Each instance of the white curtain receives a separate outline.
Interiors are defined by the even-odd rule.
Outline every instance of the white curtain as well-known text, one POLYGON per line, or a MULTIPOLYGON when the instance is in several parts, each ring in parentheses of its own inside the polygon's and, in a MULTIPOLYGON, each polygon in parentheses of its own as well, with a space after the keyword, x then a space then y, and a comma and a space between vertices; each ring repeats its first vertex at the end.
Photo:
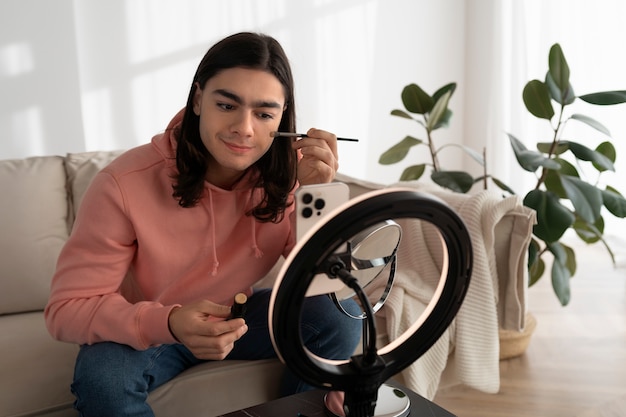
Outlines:
MULTIPOLYGON (((622 19, 626 14, 626 2, 619 0, 602 0, 595 2, 580 0, 481 0, 468 2, 466 55, 467 60, 465 108, 466 112, 465 131, 467 144, 479 149, 486 145, 490 170, 515 185, 519 180, 519 171, 515 165, 506 132, 512 133, 529 146, 540 140, 547 141, 552 137, 548 123, 529 114, 523 105, 522 92, 524 85, 532 79, 544 79, 548 66, 548 51, 555 42, 561 45, 571 70, 571 81, 577 95, 599 91, 626 89, 626 55, 622 53, 626 32, 622 19)), ((574 111, 592 116, 610 129, 618 152, 618 172, 626 170, 626 154, 620 160, 619 156, 626 153, 626 125, 623 121, 626 114, 626 105, 605 107, 589 105, 578 100, 574 111)), ((567 128, 567 136, 595 146, 606 138, 573 121, 567 128)))
MULTIPOLYGON (((526 110, 522 100, 522 91, 526 83, 533 79, 543 80, 548 67, 548 51, 554 43, 560 43, 570 68, 570 80, 577 95, 608 90, 626 90, 626 56, 623 52, 626 30, 623 19, 626 14, 626 2, 619 0, 601 0, 594 2, 579 0, 481 0, 467 2, 466 77, 466 91, 464 105, 466 116, 464 127, 466 144, 478 150, 486 146, 488 170, 523 195, 532 187, 536 180, 532 174, 522 170, 515 160, 506 133, 512 133, 532 150, 538 141, 551 141, 552 131, 547 121, 538 119, 526 110)), ((577 100, 567 114, 580 113, 593 117, 609 129, 617 150, 616 173, 603 173, 599 183, 608 183, 626 194, 622 179, 626 173, 626 104, 611 106, 594 106, 577 100)), ((579 142, 593 148, 608 138, 583 124, 573 121, 566 126, 564 138, 579 142)), ((626 222, 606 213, 607 232, 621 260, 626 254, 626 241, 623 237, 626 231, 626 222)), ((473 169, 471 161, 467 162, 466 168, 473 169)))

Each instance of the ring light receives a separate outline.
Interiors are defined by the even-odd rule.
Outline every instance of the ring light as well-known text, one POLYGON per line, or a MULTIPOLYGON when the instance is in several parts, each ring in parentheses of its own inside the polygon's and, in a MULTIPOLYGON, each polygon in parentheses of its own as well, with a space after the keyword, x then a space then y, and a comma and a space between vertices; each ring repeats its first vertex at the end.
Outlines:
MULTIPOLYGON (((279 358, 299 377, 315 386, 345 392, 345 406, 351 416, 372 416, 378 388, 389 378, 407 367, 425 353, 439 338, 451 323, 460 307, 468 288, 472 267, 472 248, 469 234, 463 222, 453 210, 438 198, 406 188, 390 188, 367 193, 353 199, 334 210, 314 227, 308 237, 297 244, 288 257, 279 274, 271 295, 269 314, 270 335, 279 358), (410 218, 423 220, 435 226, 440 234, 445 255, 440 280, 432 299, 419 319, 398 338, 375 352, 374 360, 366 355, 356 355, 348 360, 332 360, 316 356, 303 346, 300 330, 300 314, 306 291, 316 273, 330 270, 327 260, 337 258, 334 253, 340 246, 362 231, 388 220, 410 218)), ((343 275, 349 274, 348 270, 342 269, 343 275)), ((374 327, 372 317, 368 317, 374 327)))

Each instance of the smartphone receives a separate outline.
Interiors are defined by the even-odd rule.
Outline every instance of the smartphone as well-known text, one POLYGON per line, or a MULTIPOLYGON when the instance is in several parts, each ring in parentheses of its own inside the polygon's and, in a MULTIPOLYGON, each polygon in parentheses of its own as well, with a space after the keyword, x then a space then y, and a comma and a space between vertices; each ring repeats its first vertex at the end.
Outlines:
MULTIPOLYGON (((332 211, 349 200, 349 188, 345 183, 337 182, 299 186, 295 193, 296 205, 296 232, 297 240, 300 242, 309 230, 332 211)), ((311 296, 336 292, 346 288, 344 284, 338 278, 330 278, 325 274, 318 274, 313 279, 307 291, 306 296, 311 296)), ((345 244, 337 249, 337 253, 347 250, 347 245, 345 244)))

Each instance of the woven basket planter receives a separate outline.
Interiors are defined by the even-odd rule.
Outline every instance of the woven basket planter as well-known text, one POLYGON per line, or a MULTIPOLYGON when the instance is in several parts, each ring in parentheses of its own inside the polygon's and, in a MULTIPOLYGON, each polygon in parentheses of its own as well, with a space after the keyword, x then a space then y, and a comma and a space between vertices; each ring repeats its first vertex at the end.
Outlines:
POLYGON ((510 359, 521 355, 525 352, 530 342, 531 337, 536 327, 536 318, 531 314, 527 312, 525 319, 526 325, 523 331, 520 332, 511 330, 499 330, 500 352, 499 356, 500 360, 510 359))

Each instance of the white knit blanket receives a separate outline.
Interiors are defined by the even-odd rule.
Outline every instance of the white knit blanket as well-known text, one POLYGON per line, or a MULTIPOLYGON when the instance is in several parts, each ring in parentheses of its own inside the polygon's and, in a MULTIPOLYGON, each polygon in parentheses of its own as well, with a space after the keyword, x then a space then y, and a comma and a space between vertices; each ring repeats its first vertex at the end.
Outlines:
MULTIPOLYGON (((520 199, 516 196, 504 198, 495 192, 484 191, 473 195, 454 193, 436 186, 414 182, 403 182, 390 187, 409 187, 438 197, 448 204, 464 221, 469 232, 473 247, 473 272, 465 300, 453 322, 438 341, 419 359, 402 372, 404 383, 411 389, 428 399, 434 397, 450 355, 454 351, 457 377, 461 383, 484 392, 498 393, 500 383, 499 372, 498 310, 498 279, 494 251, 494 228, 505 214, 517 213, 524 217, 530 229, 534 221, 534 213, 522 206, 520 199)), ((443 248, 439 234, 431 224, 413 219, 402 219, 396 221, 402 226, 402 241, 398 254, 398 268, 393 288, 381 312, 385 315, 389 340, 394 340, 415 322, 430 301, 435 288, 440 279, 441 263, 443 248)), ((523 318, 525 307, 524 290, 514 295, 520 299, 514 313, 523 318)), ((517 243, 522 246, 515 251, 524 254, 530 237, 517 243)), ((525 288, 526 282, 522 283, 511 288, 525 288)))

